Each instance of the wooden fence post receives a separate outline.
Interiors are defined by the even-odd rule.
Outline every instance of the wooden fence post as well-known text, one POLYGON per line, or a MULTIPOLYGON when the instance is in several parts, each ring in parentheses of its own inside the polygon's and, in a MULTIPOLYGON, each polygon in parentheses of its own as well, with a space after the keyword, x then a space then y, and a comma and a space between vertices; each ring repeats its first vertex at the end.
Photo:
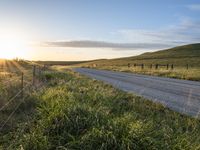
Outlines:
POLYGON ((169 68, 169 64, 167 64, 167 71, 169 68))
POLYGON ((23 100, 24 92, 24 73, 22 71, 21 76, 21 91, 22 89, 21 93, 21 97, 23 100))
POLYGON ((155 69, 158 69, 158 64, 156 64, 155 67, 155 69))
POLYGON ((173 70, 174 69, 174 65, 172 63, 171 65, 171 69, 173 70))
POLYGON ((141 64, 141 68, 144 69, 144 64, 141 64))
POLYGON ((35 73, 36 69, 36 66, 34 64, 33 69, 33 80, 32 78, 33 83, 32 81, 33 87, 35 84, 35 75, 36 71, 35 73))

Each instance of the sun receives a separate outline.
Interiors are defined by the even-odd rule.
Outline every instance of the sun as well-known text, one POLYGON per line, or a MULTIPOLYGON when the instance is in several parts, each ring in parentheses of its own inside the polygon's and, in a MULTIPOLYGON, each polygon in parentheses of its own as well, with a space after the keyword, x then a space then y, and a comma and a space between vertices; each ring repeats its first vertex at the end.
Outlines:
POLYGON ((21 32, 14 31, 8 30, 10 31, 3 30, 5 31, 0 30, 0 58, 11 59, 18 57, 19 58, 25 58, 27 54, 27 47, 28 43, 26 38, 25 37, 21 32))

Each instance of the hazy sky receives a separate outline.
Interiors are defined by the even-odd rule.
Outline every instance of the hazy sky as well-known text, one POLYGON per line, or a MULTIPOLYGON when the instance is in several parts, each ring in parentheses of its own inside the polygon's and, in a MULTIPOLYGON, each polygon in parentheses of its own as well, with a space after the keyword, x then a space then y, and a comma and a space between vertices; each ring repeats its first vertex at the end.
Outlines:
POLYGON ((46 60, 82 60, 102 58, 110 58, 134 55, 149 51, 172 47, 178 45, 200 42, 200 0, 0 0, 0 41, 5 44, 0 44, 0 52, 6 51, 2 57, 19 55, 27 59, 46 60))

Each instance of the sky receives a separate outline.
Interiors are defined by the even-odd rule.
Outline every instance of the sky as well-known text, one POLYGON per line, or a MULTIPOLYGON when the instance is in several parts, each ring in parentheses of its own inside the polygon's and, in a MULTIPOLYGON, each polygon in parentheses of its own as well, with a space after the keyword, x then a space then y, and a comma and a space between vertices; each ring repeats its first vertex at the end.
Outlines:
POLYGON ((18 1, 14 0, 0 0, 0 57, 19 57, 32 60, 65 60, 65 61, 123 57, 137 55, 146 52, 164 49, 176 46, 200 42, 200 0, 110 0, 22 0, 18 1))

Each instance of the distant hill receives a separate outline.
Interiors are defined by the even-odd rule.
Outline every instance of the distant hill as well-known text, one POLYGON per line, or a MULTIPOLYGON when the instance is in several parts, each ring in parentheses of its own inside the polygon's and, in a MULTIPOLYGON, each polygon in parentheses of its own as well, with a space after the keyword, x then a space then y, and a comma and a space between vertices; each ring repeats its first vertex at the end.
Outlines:
POLYGON ((194 66, 200 66, 200 43, 195 43, 197 44, 193 44, 175 47, 170 49, 162 50, 154 52, 149 52, 136 56, 121 58, 104 60, 94 61, 87 63, 83 63, 86 65, 91 65, 93 64, 106 66, 107 65, 118 65, 116 66, 127 65, 128 63, 132 64, 137 63, 152 64, 157 64, 155 63, 162 64, 173 64, 179 66, 181 66, 187 64, 194 66))
MULTIPOLYGON (((192 44, 188 45, 180 46, 173 48, 159 51, 147 53, 145 53, 141 55, 134 57, 137 58, 147 59, 150 58, 172 58, 189 57, 200 57, 200 43, 196 43, 198 44, 192 44)), ((134 58, 133 56, 132 58, 134 58)))
POLYGON ((44 65, 76 65, 79 64, 77 65, 84 63, 88 63, 96 61, 102 61, 107 59, 99 59, 97 60, 93 60, 79 61, 33 61, 36 63, 44 65))
POLYGON ((35 61, 36 63, 48 65, 72 65, 84 63, 91 62, 89 61, 35 61))

